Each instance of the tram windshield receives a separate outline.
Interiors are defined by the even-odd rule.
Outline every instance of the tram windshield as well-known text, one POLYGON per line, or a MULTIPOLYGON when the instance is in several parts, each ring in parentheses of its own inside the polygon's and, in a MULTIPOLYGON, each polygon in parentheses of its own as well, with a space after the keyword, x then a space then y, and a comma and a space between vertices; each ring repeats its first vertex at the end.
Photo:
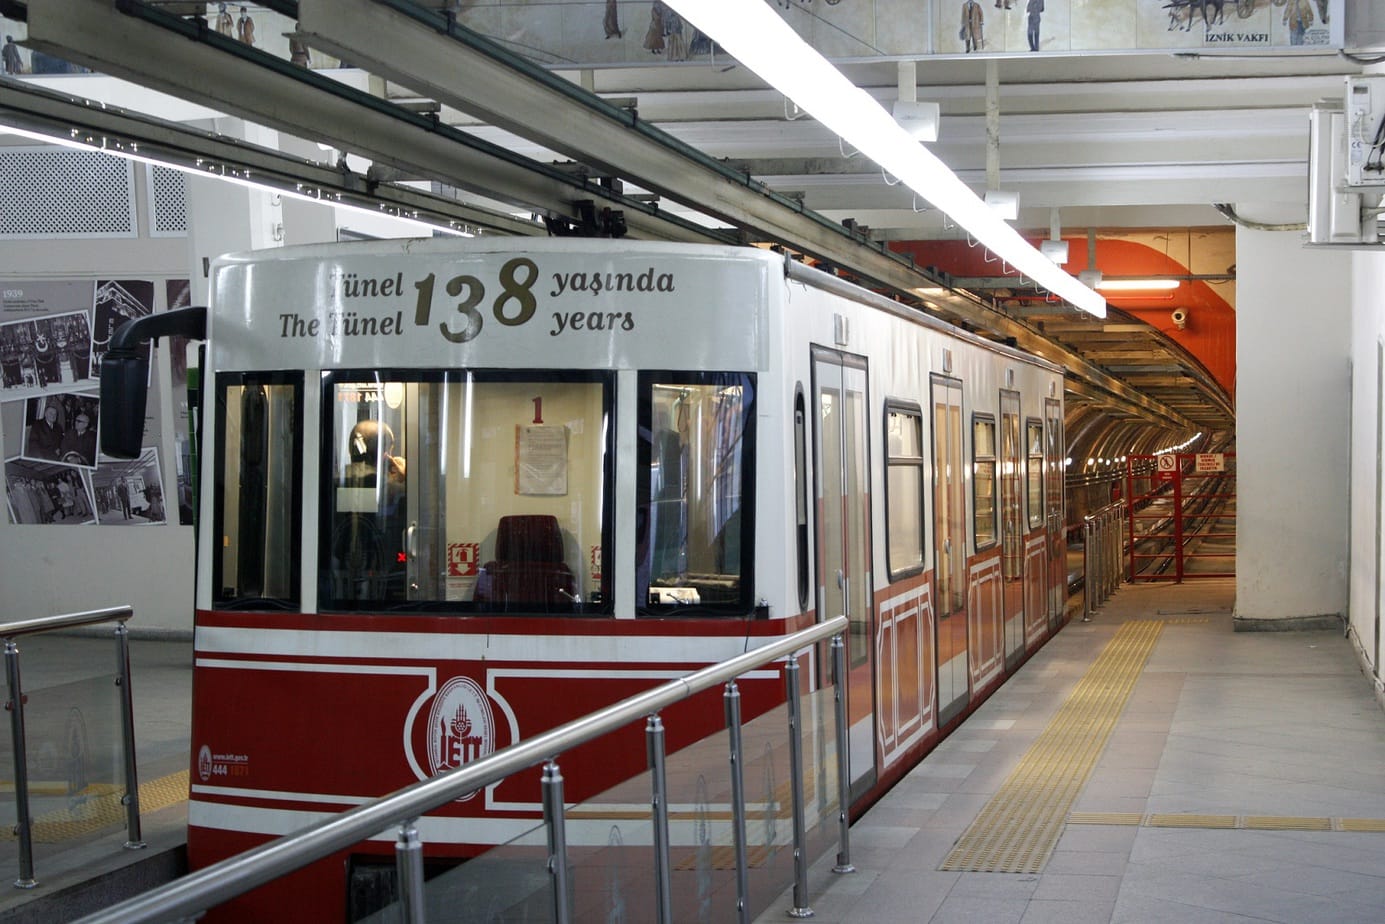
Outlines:
POLYGON ((602 584, 612 475, 610 444, 610 385, 607 376, 587 373, 466 372, 431 375, 342 372, 325 375, 320 604, 325 609, 414 609, 569 614, 605 612, 609 595, 602 584))
POLYGON ((753 470, 754 378, 743 374, 646 374, 641 374, 640 413, 641 454, 637 535, 639 563, 636 591, 644 613, 651 615, 678 615, 700 611, 744 615, 750 610, 750 544, 747 524, 753 521, 748 494, 749 475, 753 470))

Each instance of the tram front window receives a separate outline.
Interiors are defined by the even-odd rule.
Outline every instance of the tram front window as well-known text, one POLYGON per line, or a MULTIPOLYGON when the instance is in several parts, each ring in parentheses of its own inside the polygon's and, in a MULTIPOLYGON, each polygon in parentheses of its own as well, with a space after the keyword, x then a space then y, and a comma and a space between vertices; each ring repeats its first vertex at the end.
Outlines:
POLYGON ((219 375, 217 391, 218 438, 213 517, 215 533, 220 539, 219 554, 212 557, 216 606, 229 609, 294 609, 298 606, 300 526, 295 513, 299 508, 302 469, 299 421, 302 417, 302 374, 224 374, 219 375))
POLYGON ((642 373, 640 384, 638 423, 640 438, 637 529, 638 562, 636 594, 643 614, 669 616, 702 614, 745 615, 750 611, 751 510, 750 493, 754 438, 754 377, 741 374, 699 373, 642 373))
POLYGON ((579 614, 610 613, 604 566, 612 473, 609 377, 595 374, 465 372, 427 375, 335 373, 325 383, 321 602, 326 609, 579 614))

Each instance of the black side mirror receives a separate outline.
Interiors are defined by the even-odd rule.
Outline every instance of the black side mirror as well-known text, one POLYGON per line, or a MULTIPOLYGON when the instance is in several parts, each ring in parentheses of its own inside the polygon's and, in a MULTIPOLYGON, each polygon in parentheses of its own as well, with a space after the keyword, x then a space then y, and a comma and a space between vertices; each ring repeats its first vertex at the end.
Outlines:
POLYGON ((110 348, 101 361, 100 408, 100 432, 101 452, 108 456, 127 459, 137 458, 141 453, 146 409, 149 363, 141 348, 145 342, 163 336, 179 335, 197 340, 206 339, 206 307, 190 307, 127 321, 113 332, 110 348))
POLYGON ((100 376, 100 440, 102 453, 110 457, 126 459, 137 458, 141 453, 145 421, 149 367, 148 360, 137 352, 111 350, 102 358, 100 376))

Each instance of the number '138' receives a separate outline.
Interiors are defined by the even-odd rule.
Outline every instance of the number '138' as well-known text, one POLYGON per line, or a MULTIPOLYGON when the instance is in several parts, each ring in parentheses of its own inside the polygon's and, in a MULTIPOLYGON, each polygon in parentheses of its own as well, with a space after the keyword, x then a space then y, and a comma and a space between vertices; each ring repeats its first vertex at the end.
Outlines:
MULTIPOLYGON (((514 258, 503 264, 498 275, 501 291, 492 304, 492 313, 496 320, 505 326, 518 326, 530 321, 538 306, 532 288, 538 277, 538 267, 529 258, 514 258)), ((462 299, 456 303, 456 310, 463 320, 459 325, 456 318, 440 322, 438 328, 443 337, 454 343, 465 343, 477 337, 483 328, 484 316, 478 308, 486 298, 485 284, 476 276, 460 275, 447 280, 444 285, 448 296, 462 299)), ((430 273, 425 278, 414 283, 417 293, 414 322, 416 326, 429 326, 435 283, 435 274, 430 273)))

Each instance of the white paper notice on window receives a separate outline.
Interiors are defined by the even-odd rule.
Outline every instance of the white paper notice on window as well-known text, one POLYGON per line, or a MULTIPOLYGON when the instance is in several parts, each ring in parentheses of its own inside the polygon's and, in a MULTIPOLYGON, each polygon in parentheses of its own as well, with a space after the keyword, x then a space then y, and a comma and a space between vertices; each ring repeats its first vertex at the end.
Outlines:
POLYGON ((516 441, 517 445, 516 493, 522 495, 554 496, 567 494, 567 430, 562 425, 527 425, 517 427, 516 441))

